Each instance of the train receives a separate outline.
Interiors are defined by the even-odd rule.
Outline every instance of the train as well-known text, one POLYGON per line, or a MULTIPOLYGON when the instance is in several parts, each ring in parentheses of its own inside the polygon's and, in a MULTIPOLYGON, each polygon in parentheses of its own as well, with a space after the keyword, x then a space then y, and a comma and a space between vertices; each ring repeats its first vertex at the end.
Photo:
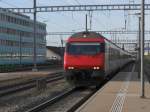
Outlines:
POLYGON ((103 80, 116 71, 121 68, 126 64, 132 61, 133 61, 133 55, 122 48, 121 48, 103 36, 99 33, 92 31, 82 31, 84 32, 79 32, 72 35, 67 39, 64 55, 64 65, 65 77, 68 82, 72 85, 77 87, 84 86, 92 86, 90 85, 98 86, 103 80))

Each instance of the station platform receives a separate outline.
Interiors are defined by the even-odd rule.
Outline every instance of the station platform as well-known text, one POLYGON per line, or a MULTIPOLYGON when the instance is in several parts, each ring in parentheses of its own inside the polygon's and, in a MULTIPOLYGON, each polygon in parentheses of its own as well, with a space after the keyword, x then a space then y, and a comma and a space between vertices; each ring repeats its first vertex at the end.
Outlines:
POLYGON ((138 74, 135 70, 135 65, 133 65, 130 70, 132 72, 127 71, 123 71, 118 73, 114 78, 105 85, 97 92, 76 111, 77 112, 150 112, 150 86, 149 82, 145 79, 145 98, 141 98, 140 95, 141 90, 140 83, 140 79, 138 79, 138 74))

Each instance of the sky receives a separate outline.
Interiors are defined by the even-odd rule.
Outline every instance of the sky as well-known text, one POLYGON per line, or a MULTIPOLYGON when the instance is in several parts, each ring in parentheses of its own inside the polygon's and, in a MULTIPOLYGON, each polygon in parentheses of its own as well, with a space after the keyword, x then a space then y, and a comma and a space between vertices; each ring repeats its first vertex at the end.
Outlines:
MULTIPOLYGON (((43 22, 47 24, 47 32, 66 32, 77 31, 81 31, 85 30, 85 15, 90 13, 85 11, 83 12, 50 12, 38 13, 37 16, 37 20, 43 22)), ((128 26, 127 29, 132 30, 138 30, 138 17, 131 15, 139 11, 129 11, 131 12, 125 11, 96 11, 92 12, 92 30, 98 30, 96 31, 107 30, 120 30, 124 28, 125 28, 125 20, 129 21, 128 22, 128 26), (128 15, 130 12, 130 16, 128 15)), ((131 1, 131 3, 141 3, 141 0, 42 0, 37 0, 37 6, 50 6, 69 5, 77 5, 86 4, 90 5, 95 4, 93 5, 101 4, 99 5, 106 4, 127 4, 131 1)), ((9 7, 17 8, 26 7, 33 7, 33 0, 0 0, 0 7, 4 8, 9 7)), ((60 36, 47 36, 47 45, 58 46, 60 46, 60 36)), ((146 13, 146 30, 150 30, 150 22, 149 24, 150 17, 150 13, 148 10, 146 13)), ((136 35, 117 35, 117 38, 125 39, 129 39, 136 38, 136 35)), ((103 35, 109 39, 111 39, 111 35, 103 35)), ((69 37, 67 36, 62 36, 61 38, 65 40, 69 37)), ((146 3, 150 3, 150 0, 145 0, 146 3)), ((33 14, 27 14, 32 17, 33 19, 33 14)), ((150 37, 146 34, 146 38, 150 37)))

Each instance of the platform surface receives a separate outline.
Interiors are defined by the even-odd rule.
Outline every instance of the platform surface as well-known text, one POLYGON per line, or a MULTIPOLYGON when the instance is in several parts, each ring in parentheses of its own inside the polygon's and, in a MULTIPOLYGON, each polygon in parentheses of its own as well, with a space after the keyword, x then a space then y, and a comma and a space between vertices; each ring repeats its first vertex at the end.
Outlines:
POLYGON ((145 98, 141 98, 140 95, 141 90, 140 83, 140 82, 137 75, 139 74, 136 72, 135 71, 135 66, 134 64, 131 68, 130 72, 124 71, 126 72, 120 72, 110 81, 101 89, 97 92, 86 102, 75 112, 150 112, 150 85, 148 81, 146 79, 145 84, 145 98))

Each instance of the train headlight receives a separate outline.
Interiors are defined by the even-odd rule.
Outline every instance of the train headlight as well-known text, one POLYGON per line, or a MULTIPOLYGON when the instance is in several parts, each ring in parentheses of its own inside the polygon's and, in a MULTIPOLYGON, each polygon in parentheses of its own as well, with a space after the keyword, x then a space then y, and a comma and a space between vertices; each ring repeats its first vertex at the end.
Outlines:
POLYGON ((96 70, 100 69, 100 67, 93 67, 94 70, 96 70))
POLYGON ((98 67, 93 67, 94 70, 98 69, 96 68, 98 67))
POLYGON ((68 67, 68 69, 74 69, 74 67, 68 67))

